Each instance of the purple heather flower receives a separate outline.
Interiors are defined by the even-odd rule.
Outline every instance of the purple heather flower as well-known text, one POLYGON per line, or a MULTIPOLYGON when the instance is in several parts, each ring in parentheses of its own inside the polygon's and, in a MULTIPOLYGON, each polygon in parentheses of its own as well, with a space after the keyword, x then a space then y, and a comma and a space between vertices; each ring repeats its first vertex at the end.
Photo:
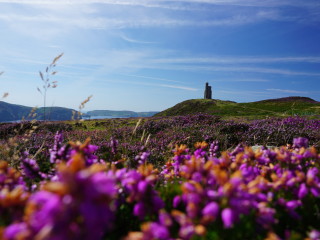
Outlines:
POLYGON ((114 156, 117 152, 117 148, 119 143, 117 142, 119 141, 114 138, 112 136, 110 140, 110 145, 112 154, 114 154, 114 156))
POLYGON ((257 195, 256 193, 256 196, 260 203, 261 202, 267 202, 268 198, 267 195, 262 193, 258 193, 257 195))
POLYGON ((239 153, 244 151, 244 148, 242 144, 238 144, 234 150, 230 153, 231 156, 235 156, 239 153))
POLYGON ((157 195, 156 196, 156 192, 154 192, 154 194, 152 198, 151 197, 153 206, 155 212, 157 212, 161 209, 164 208, 165 205, 162 199, 157 195))
POLYGON ((23 172, 23 174, 27 177, 31 179, 35 179, 37 178, 42 179, 42 173, 39 171, 40 169, 36 161, 33 159, 28 158, 28 152, 24 152, 21 161, 21 168, 23 172))
POLYGON ((292 201, 288 201, 286 204, 287 209, 289 210, 293 210, 299 206, 301 205, 301 201, 297 200, 290 200, 292 201))
POLYGON ((20 236, 28 237, 28 227, 26 223, 22 222, 23 223, 15 223, 10 225, 5 229, 4 234, 5 239, 10 240, 20 239, 19 235, 20 236))
POLYGON ((234 225, 233 224, 234 219, 233 221, 234 216, 233 212, 230 208, 226 208, 222 210, 221 217, 225 228, 230 228, 234 225))
POLYGON ((215 200, 219 198, 221 194, 219 192, 212 190, 208 190, 207 193, 208 198, 211 200, 215 200))
POLYGON ((140 202, 136 203, 134 207, 133 214, 138 217, 140 218, 138 219, 143 219, 145 216, 147 212, 145 204, 143 202, 140 202))
POLYGON ((52 227, 54 223, 55 219, 61 210, 62 205, 59 196, 55 194, 45 191, 40 191, 36 193, 30 198, 30 202, 36 206, 38 206, 37 211, 35 212, 30 216, 29 223, 31 226, 36 232, 40 231, 43 227, 48 226, 52 227))
POLYGON ((89 179, 83 179, 85 180, 84 184, 86 185, 83 189, 83 191, 86 190, 87 198, 91 198, 92 199, 97 198, 100 196, 107 196, 112 197, 116 195, 117 191, 117 187, 115 183, 114 177, 109 174, 108 176, 105 172, 98 172, 91 176, 89 180, 90 184, 87 183, 89 179))
POLYGON ((189 194, 184 194, 183 197, 183 199, 189 202, 191 202, 197 204, 201 202, 202 200, 202 196, 197 193, 187 193, 189 194))
POLYGON ((299 188, 298 196, 300 200, 301 199, 304 198, 308 193, 308 188, 307 188, 305 183, 302 183, 299 188))
POLYGON ((183 239, 189 239, 194 235, 195 231, 195 230, 194 226, 190 224, 186 224, 186 225, 181 226, 179 232, 179 236, 183 239))
POLYGON ((178 195, 174 197, 173 202, 173 207, 176 208, 177 208, 177 207, 181 202, 181 196, 178 195))
POLYGON ((163 211, 160 211, 159 216, 159 222, 161 225, 169 227, 170 226, 173 224, 172 220, 170 216, 167 212, 163 211))
POLYGON ((312 187, 311 186, 310 191, 313 195, 313 196, 318 197, 320 196, 320 190, 318 186, 318 188, 314 187, 312 187))
POLYGON ((196 156, 198 158, 202 158, 206 153, 206 151, 201 148, 198 149, 194 151, 194 156, 196 156))
POLYGON ((312 230, 308 235, 311 240, 319 240, 320 238, 320 231, 316 230, 312 230))
POLYGON ((196 218, 198 214, 198 210, 199 210, 196 204, 192 202, 189 202, 187 205, 186 209, 187 215, 191 218, 196 218))
POLYGON ((146 193, 147 189, 148 189, 149 183, 146 181, 140 181, 138 184, 138 189, 139 193, 143 194, 146 193))
POLYGON ((152 239, 166 240, 170 238, 170 234, 167 228, 164 226, 160 224, 156 223, 151 223, 150 226, 150 230, 152 233, 153 234, 153 238, 152 239))
POLYGON ((258 207, 259 212, 258 213, 257 222, 263 226, 263 227, 268 228, 268 227, 276 222, 276 220, 274 217, 276 210, 272 208, 267 207, 267 204, 264 202, 260 202, 262 203, 259 203, 257 207, 258 207))
POLYGON ((188 182, 185 182, 187 183, 183 183, 185 184, 183 185, 185 189, 186 189, 190 192, 195 192, 196 190, 195 186, 192 184, 188 182))
POLYGON ((61 151, 63 140, 63 135, 62 133, 58 131, 55 135, 54 140, 54 144, 52 148, 52 149, 49 150, 50 154, 50 162, 52 163, 56 163, 56 162, 61 156, 62 151, 61 151))
POLYGON ((319 172, 319 171, 316 167, 309 169, 307 173, 307 182, 314 182, 316 181, 317 183, 318 179, 317 175, 319 172))
POLYGON ((216 218, 219 212, 219 205, 215 202, 211 202, 205 206, 202 211, 202 214, 205 216, 209 216, 215 218, 216 218))
POLYGON ((298 138, 294 138, 293 141, 293 147, 296 148, 300 148, 302 147, 307 148, 309 144, 308 143, 308 139, 306 138, 300 137, 298 138))
POLYGON ((218 141, 214 141, 210 144, 209 151, 209 156, 212 157, 216 157, 216 155, 219 149, 219 145, 218 147, 219 142, 218 141))
POLYGON ((200 172, 196 172, 192 174, 192 180, 196 181, 197 182, 201 182, 203 177, 203 176, 200 172))
POLYGON ((135 157, 135 161, 139 162, 138 163, 138 165, 142 165, 142 164, 146 163, 150 155, 151 154, 147 151, 145 151, 141 153, 135 157))

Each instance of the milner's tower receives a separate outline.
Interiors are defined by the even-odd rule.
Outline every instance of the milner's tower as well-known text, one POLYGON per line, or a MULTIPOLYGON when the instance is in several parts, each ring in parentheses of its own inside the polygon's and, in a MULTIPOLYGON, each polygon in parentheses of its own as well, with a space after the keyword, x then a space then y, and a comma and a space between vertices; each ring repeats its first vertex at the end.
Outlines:
POLYGON ((212 99, 212 90, 210 85, 209 87, 208 81, 205 86, 204 97, 204 99, 212 99))

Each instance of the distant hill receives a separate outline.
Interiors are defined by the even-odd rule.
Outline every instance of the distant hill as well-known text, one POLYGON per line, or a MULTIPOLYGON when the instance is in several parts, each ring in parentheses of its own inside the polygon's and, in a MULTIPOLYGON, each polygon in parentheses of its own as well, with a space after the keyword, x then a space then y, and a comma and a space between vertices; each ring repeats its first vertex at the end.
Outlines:
POLYGON ((261 101, 244 103, 238 103, 230 101, 225 101, 213 99, 197 99, 187 100, 157 114, 154 116, 172 116, 192 114, 201 112, 202 113, 227 117, 236 117, 261 118, 269 116, 293 116, 297 115, 302 116, 308 115, 309 116, 320 116, 320 103, 310 98, 304 97, 285 97, 287 98, 270 99, 261 101))
MULTIPOLYGON (((17 121, 24 119, 28 120, 35 119, 39 120, 43 120, 43 114, 44 108, 39 108, 35 110, 35 117, 33 118, 29 116, 33 108, 25 106, 7 103, 2 101, 0 101, 0 122, 17 121)), ((73 109, 64 108, 60 107, 46 107, 46 119, 54 121, 59 120, 71 120, 72 118, 73 113, 73 109)))
POLYGON ((283 97, 285 98, 269 99, 255 102, 258 103, 271 103, 280 102, 284 103, 287 102, 293 102, 310 103, 319 103, 319 102, 307 97, 283 97))
POLYGON ((98 116, 106 116, 123 118, 126 117, 150 117, 154 115, 159 112, 142 112, 126 111, 122 111, 104 110, 94 110, 92 111, 88 111, 85 115, 85 117, 89 117, 89 116, 93 117, 98 116))
POLYGON ((0 102, 0 122, 11 121, 21 120, 23 117, 28 115, 32 109, 31 107, 28 107, 20 105, 11 104, 1 101, 0 102))

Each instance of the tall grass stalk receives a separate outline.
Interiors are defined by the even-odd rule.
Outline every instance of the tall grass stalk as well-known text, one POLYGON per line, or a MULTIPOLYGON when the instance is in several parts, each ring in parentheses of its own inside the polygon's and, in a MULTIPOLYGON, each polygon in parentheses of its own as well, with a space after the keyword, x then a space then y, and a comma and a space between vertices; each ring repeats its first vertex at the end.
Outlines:
POLYGON ((63 53, 61 53, 61 54, 54 58, 51 64, 46 67, 45 74, 43 74, 40 70, 39 73, 40 77, 43 83, 42 90, 38 87, 37 89, 43 97, 43 120, 46 121, 46 104, 47 92, 49 88, 56 88, 57 86, 57 81, 52 81, 51 82, 50 77, 56 74, 58 72, 53 69, 56 67, 56 63, 63 55, 63 53))

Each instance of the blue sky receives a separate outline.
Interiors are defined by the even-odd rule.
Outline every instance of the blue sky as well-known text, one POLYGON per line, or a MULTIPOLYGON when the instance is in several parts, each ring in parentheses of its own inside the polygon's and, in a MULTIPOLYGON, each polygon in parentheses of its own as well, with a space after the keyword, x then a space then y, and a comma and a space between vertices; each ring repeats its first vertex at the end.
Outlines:
POLYGON ((89 96, 94 95, 84 110, 103 109, 144 111, 163 110, 187 99, 203 98, 204 84, 208 81, 213 90, 213 98, 241 102, 247 102, 289 96, 305 96, 320 101, 320 0, 173 0, 167 1, 143 0, 0 0, 0 72, 5 71, 0 77, 0 93, 10 92, 5 101, 12 103, 30 106, 42 106, 42 96, 35 90, 42 85, 39 75, 56 56, 63 52, 64 56, 58 62, 56 68, 58 72, 52 79, 58 81, 58 88, 48 90, 47 105, 67 107, 77 109, 81 102, 89 96))

